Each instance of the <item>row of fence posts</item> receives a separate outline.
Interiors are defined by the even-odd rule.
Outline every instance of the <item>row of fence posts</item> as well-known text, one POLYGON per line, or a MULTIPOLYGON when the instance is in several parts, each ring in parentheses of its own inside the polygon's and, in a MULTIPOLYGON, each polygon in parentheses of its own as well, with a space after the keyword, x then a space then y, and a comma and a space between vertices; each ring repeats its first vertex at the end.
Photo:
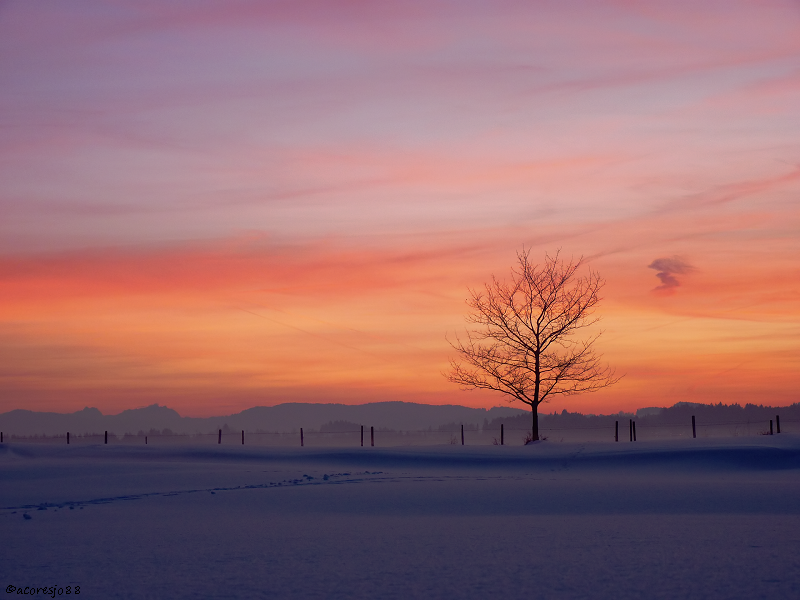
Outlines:
MULTIPOLYGON (((776 415, 775 420, 776 431, 773 430, 773 420, 769 419, 769 435, 777 434, 781 434, 780 419, 779 415, 776 415)), ((636 424, 634 420, 630 418, 629 423, 629 435, 631 443, 637 441, 636 432, 636 424)), ((693 438, 697 438, 696 431, 696 420, 694 414, 691 421, 693 438)), ((615 421, 615 442, 619 442, 619 421, 615 421)), ((500 425, 500 445, 504 445, 504 424, 500 425)), ((370 445, 374 447, 374 427, 370 427, 370 445)), ((362 424, 360 434, 360 441, 362 448, 364 445, 364 427, 362 424)), ((461 445, 465 445, 464 427, 462 423, 461 428, 461 445)), ((300 428, 300 445, 304 447, 304 435, 303 428, 300 428)), ((218 429, 218 444, 222 444, 222 430, 218 429)), ((245 431, 241 430, 241 444, 245 445, 245 431)), ((108 432, 104 431, 104 444, 108 444, 108 432)), ((66 432, 66 443, 70 445, 70 432, 66 432)), ((4 434, 0 430, 0 444, 4 441, 4 434)), ((148 436, 145 436, 145 444, 148 444, 148 436)))
MULTIPOLYGON (((374 447, 374 427, 370 427, 370 445, 374 447)), ((362 424, 360 432, 360 441, 362 448, 364 445, 364 427, 362 424)), ((300 428, 300 443, 301 447, 304 446, 304 433, 303 428, 300 428)), ((461 445, 465 445, 464 432, 464 426, 461 424, 461 445)), ((218 429, 218 444, 221 445, 222 441, 222 429, 218 429)), ((241 445, 245 445, 245 431, 241 429, 241 445)), ((104 443, 108 445, 108 432, 104 431, 104 443)), ((70 445, 70 432, 66 432, 66 443, 70 445)), ((501 445, 503 442, 503 426, 501 423, 501 445)), ((3 432, 0 430, 0 443, 3 443, 3 432)), ((148 436, 145 436, 145 444, 147 444, 148 436)))
MULTIPOLYGON (((362 448, 364 445, 364 427, 363 424, 360 428, 360 444, 362 448)), ((374 448, 374 427, 370 426, 370 445, 374 448)), ((304 433, 303 428, 300 428, 300 444, 302 448, 304 445, 304 433)), ((242 431, 242 444, 244 444, 244 431, 242 431)), ((219 439, 221 444, 221 430, 219 430, 219 439)), ((462 427, 462 445, 463 443, 463 425, 462 427)))
MULTIPOLYGON (((636 424, 634 420, 630 418, 629 425, 629 429, 630 441, 633 442, 637 441, 636 434, 636 424)), ((694 415, 691 418, 693 439, 697 437, 696 432, 696 419, 694 415)), ((615 421, 615 442, 619 442, 619 421, 615 421)), ((781 432, 779 415, 776 415, 775 422, 777 431, 775 433, 780 434, 781 432)), ((773 420, 769 419, 769 435, 774 435, 773 424, 773 420)))
MULTIPOLYGON (((108 444, 108 433, 106 430, 104 433, 104 444, 108 444)), ((66 442, 69 446, 70 442, 70 432, 66 432, 66 442)), ((2 443, 2 432, 0 432, 0 443, 2 443)), ((147 439, 145 436, 145 443, 147 443, 147 439)))
MULTIPOLYGON (((636 436, 635 423, 632 418, 629 422, 629 429, 630 441, 632 442, 636 441, 636 436)), ((619 442, 619 421, 615 421, 615 442, 619 442)))
MULTIPOLYGON (((629 434, 631 442, 636 441, 635 426, 635 422, 631 419, 629 422, 629 434)), ((615 420, 615 442, 619 442, 619 422, 615 420)))

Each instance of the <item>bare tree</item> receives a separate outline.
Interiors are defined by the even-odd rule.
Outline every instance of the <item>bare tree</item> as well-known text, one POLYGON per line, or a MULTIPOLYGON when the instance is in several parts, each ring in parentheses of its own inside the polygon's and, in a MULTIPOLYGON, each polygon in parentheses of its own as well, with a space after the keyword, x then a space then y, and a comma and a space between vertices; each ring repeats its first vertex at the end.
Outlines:
POLYGON ((518 265, 511 269, 511 282, 499 281, 493 276, 482 291, 469 290, 467 322, 474 327, 467 330, 465 339, 456 335, 456 342, 448 340, 459 356, 450 360, 451 369, 446 375, 447 379, 468 389, 486 389, 499 391, 530 406, 532 413, 531 439, 539 440, 538 405, 555 395, 570 395, 599 390, 620 380, 609 367, 602 364, 594 345, 601 332, 588 333, 583 339, 577 335, 600 319, 592 314, 600 299, 599 293, 605 282, 596 271, 589 269, 585 276, 576 276, 576 272, 584 263, 583 259, 566 261, 560 258, 558 252, 552 257, 546 254, 544 265, 533 265, 529 259, 530 251, 524 249, 517 253, 518 265))

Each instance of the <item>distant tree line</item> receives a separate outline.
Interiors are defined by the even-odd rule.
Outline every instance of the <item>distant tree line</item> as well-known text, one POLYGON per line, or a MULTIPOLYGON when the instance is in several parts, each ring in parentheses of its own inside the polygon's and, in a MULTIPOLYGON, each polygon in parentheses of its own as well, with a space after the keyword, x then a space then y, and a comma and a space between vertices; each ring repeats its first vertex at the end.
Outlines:
MULTIPOLYGON (((695 416, 699 424, 721 424, 751 422, 766 422, 780 414, 782 422, 800 421, 800 403, 795 403, 789 406, 778 407, 750 404, 743 406, 736 404, 706 404, 679 402, 671 407, 663 408, 656 412, 637 417, 635 414, 622 412, 609 415, 585 415, 581 413, 563 410, 559 413, 542 414, 539 416, 541 428, 576 429, 598 427, 609 427, 613 428, 615 421, 627 421, 631 418, 643 426, 686 425, 691 422, 691 417, 695 416)), ((484 422, 483 430, 499 430, 501 424, 510 429, 525 429, 529 422, 529 418, 526 414, 512 417, 499 418, 484 422)))

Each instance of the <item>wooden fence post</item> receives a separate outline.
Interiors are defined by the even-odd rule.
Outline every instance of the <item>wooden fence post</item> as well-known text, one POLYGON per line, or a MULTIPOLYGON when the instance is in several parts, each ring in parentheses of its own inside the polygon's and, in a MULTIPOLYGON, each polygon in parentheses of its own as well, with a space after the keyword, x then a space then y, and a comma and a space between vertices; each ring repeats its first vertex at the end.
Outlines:
POLYGON ((636 433, 635 421, 632 421, 632 427, 633 439, 634 443, 636 440, 637 442, 636 433))
POLYGON ((221 444, 221 435, 222 433, 220 428, 218 431, 218 444, 221 444))
POLYGON ((105 435, 104 442, 106 445, 108 442, 108 433, 109 432, 105 431, 105 435))
POLYGON ((0 443, 3 443, 3 433, 4 432, 0 431, 0 443))
POLYGON ((696 438, 696 428, 695 417, 693 414, 692 419, 692 428, 693 438, 696 438))
POLYGON ((70 442, 70 435, 68 431, 67 433, 67 442, 68 446, 70 442))
POLYGON ((304 445, 304 437, 303 428, 300 428, 300 435, 301 447, 305 446, 304 445))
POLYGON ((147 446, 148 442, 148 438, 149 437, 145 436, 145 443, 147 446))
POLYGON ((501 435, 501 439, 500 441, 501 445, 504 445, 504 424, 501 423, 501 432, 500 430, 501 435))
POLYGON ((374 426, 372 426, 370 427, 371 439, 371 446, 374 446, 374 426))
POLYGON ((770 435, 773 435, 773 421, 771 418, 769 422, 770 424, 770 435))
POLYGON ((241 435, 241 444, 244 445, 245 443, 245 434, 244 430, 242 430, 241 435))
MULTIPOLYGON (((779 415, 776 415, 776 424, 777 434, 779 434, 781 433, 780 424, 779 415)), ((2 442, 2 435, 0 432, 0 442, 2 442)))
POLYGON ((464 427, 462 423, 461 428, 461 444, 463 447, 464 443, 464 427))
POLYGON ((618 442, 619 432, 619 424, 618 420, 616 421, 615 422, 615 442, 618 442))
POLYGON ((361 434, 360 439, 361 447, 363 447, 364 443, 364 427, 365 426, 361 425, 361 434))
POLYGON ((630 441, 633 442, 633 421, 631 418, 629 421, 629 433, 630 441))

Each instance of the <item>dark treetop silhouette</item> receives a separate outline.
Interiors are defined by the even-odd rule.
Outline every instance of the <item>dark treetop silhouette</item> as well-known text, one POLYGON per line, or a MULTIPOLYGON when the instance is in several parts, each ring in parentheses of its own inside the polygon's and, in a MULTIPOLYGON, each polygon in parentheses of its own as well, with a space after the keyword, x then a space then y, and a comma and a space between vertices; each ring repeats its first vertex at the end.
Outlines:
POLYGON ((598 273, 590 269, 585 276, 575 276, 584 259, 563 261, 558 252, 552 257, 546 254, 544 265, 531 264, 528 251, 524 249, 517 254, 518 266, 511 269, 511 282, 499 281, 493 276, 482 291, 469 290, 467 322, 474 327, 450 344, 458 352, 457 359, 450 359, 451 369, 446 375, 447 379, 468 389, 487 389, 499 391, 530 406, 532 413, 532 440, 538 440, 538 406, 552 395, 561 394, 568 395, 599 390, 620 380, 608 366, 602 365, 593 345, 601 333, 589 333, 581 340, 576 334, 598 322, 599 317, 593 316, 594 308, 600 300, 599 293, 605 282, 598 273))

